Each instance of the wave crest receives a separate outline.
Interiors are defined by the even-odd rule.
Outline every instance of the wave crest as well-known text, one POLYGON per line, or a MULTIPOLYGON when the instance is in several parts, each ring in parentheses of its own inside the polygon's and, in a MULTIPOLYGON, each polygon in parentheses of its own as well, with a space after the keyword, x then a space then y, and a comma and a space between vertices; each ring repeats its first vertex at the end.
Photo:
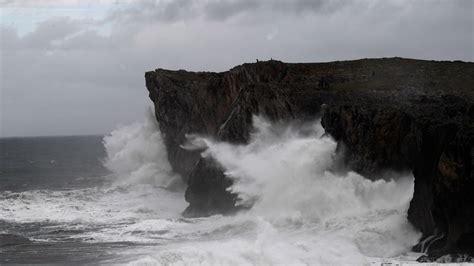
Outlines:
POLYGON ((150 111, 146 120, 142 122, 138 122, 125 126, 120 126, 108 135, 104 137, 103 142, 107 154, 104 165, 117 176, 117 182, 121 185, 143 183, 166 187, 174 186, 182 180, 177 174, 173 173, 170 165, 168 161, 166 149, 163 143, 162 135, 154 118, 150 111))

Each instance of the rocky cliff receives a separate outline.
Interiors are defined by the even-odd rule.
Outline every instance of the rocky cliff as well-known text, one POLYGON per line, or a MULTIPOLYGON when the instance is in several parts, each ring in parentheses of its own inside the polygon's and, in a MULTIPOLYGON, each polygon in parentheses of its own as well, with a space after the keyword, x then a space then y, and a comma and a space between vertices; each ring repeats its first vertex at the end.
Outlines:
POLYGON ((441 254, 461 251, 471 253, 474 249, 474 189, 474 64, 461 62, 442 62, 389 58, 323 63, 288 64, 273 60, 242 65, 221 73, 174 71, 159 69, 145 73, 146 84, 155 107, 155 113, 165 140, 171 165, 188 183, 186 199, 190 204, 184 214, 191 216, 207 215, 234 211, 235 196, 225 190, 231 183, 214 162, 201 158, 198 151, 188 151, 181 148, 186 139, 186 134, 196 133, 235 143, 244 143, 248 140, 252 114, 262 114, 273 120, 312 119, 316 116, 321 116, 323 126, 328 134, 334 137, 345 151, 345 161, 350 168, 369 177, 375 177, 379 171, 388 169, 412 171, 415 178, 415 190, 408 213, 408 220, 424 234, 422 240, 415 249, 424 251, 429 247, 430 254, 441 254))

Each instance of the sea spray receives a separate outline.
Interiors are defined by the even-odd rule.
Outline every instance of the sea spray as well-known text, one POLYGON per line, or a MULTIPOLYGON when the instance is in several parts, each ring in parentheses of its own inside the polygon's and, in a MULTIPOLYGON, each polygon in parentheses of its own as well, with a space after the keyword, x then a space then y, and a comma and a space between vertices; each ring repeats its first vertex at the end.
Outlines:
POLYGON ((354 172, 346 172, 334 171, 337 143, 324 133, 319 121, 307 124, 291 124, 285 127, 280 124, 276 125, 270 123, 262 117, 254 117, 254 130, 247 145, 235 145, 206 138, 193 137, 190 144, 206 148, 201 156, 211 157, 220 164, 225 171, 225 175, 234 181, 229 191, 238 195, 238 204, 252 207, 248 212, 240 214, 260 217, 274 227, 277 232, 290 232, 286 237, 287 244, 295 241, 305 243, 300 245, 309 250, 307 256, 312 257, 311 252, 315 252, 322 256, 327 256, 330 264, 330 254, 323 255, 314 250, 313 241, 324 243, 320 250, 331 250, 340 245, 337 256, 348 256, 347 251, 354 248, 362 255, 386 257, 398 255, 409 250, 419 237, 406 219, 406 211, 413 192, 413 178, 409 176, 399 176, 395 179, 371 181, 354 172), (302 238, 296 237, 300 230, 307 232, 302 238))
POLYGON ((163 143, 162 137, 152 113, 149 111, 145 121, 119 127, 108 135, 104 137, 103 142, 107 155, 104 165, 116 175, 118 184, 125 185, 123 184, 145 183, 158 186, 167 187, 174 187, 178 186, 181 180, 177 174, 173 173, 170 165, 168 161, 166 149, 163 143))
POLYGON ((289 214, 296 212, 307 217, 317 219, 328 218, 333 215, 354 214, 371 210, 394 208, 406 205, 413 193, 413 183, 411 178, 401 176, 395 180, 386 181, 382 180, 372 181, 354 172, 348 172, 341 174, 333 168, 336 155, 336 142, 328 136, 324 136, 324 131, 319 122, 303 125, 283 127, 275 127, 263 118, 254 116, 254 130, 247 145, 234 145, 223 142, 219 142, 204 138, 193 138, 194 143, 205 143, 207 148, 201 156, 214 158, 225 170, 225 175, 233 180, 233 185, 228 189, 239 196, 239 204, 253 207, 252 209, 261 213, 274 212, 289 214))
POLYGON ((171 191, 165 187, 170 180, 181 180, 171 172, 160 133, 151 115, 147 121, 119 128, 103 139, 107 155, 104 162, 112 172, 114 183, 100 181, 97 185, 80 189, 54 190, 36 190, 0 193, 0 217, 13 228, 23 228, 29 239, 50 244, 66 242, 92 246, 94 252, 102 246, 111 256, 103 263, 120 264, 133 262, 167 265, 360 265, 375 261, 374 257, 393 257, 408 251, 420 236, 406 220, 406 210, 413 191, 413 177, 401 176, 389 181, 371 181, 353 172, 335 171, 336 143, 324 134, 319 122, 304 124, 294 122, 290 124, 271 123, 259 117, 254 118, 254 130, 248 145, 234 145, 205 138, 194 139, 205 150, 203 155, 213 158, 220 163, 234 183, 229 189, 240 196, 240 203, 251 208, 231 216, 216 215, 209 217, 186 219, 179 214, 186 208, 183 190, 171 191), (39 233, 31 234, 28 226, 37 226, 39 233), (116 248, 117 242, 125 248, 116 248))
MULTIPOLYGON (((183 185, 179 176, 172 173, 162 139, 154 118, 150 114, 145 121, 119 127, 110 134, 104 137, 102 142, 106 157, 102 162, 98 159, 95 164, 103 163, 112 173, 105 172, 102 176, 86 176, 79 175, 72 181, 86 183, 80 187, 57 187, 52 186, 48 189, 34 189, 22 191, 0 191, 0 224, 6 229, 11 223, 13 228, 21 228, 25 225, 38 226, 38 232, 31 235, 26 234, 30 239, 42 242, 69 241, 91 243, 125 242, 130 243, 154 243, 166 237, 161 229, 173 223, 173 219, 179 219, 182 211, 186 206, 183 194, 183 185)), ((52 149, 54 157, 65 166, 76 166, 78 161, 69 159, 68 150, 52 149)), ((53 177, 58 176, 59 184, 68 184, 60 179, 65 179, 51 168, 50 172, 53 177)), ((78 142, 76 138, 58 140, 71 145, 78 142)), ((102 159, 102 153, 96 157, 102 159)), ((174 236, 170 231, 170 239, 174 236)), ((84 163, 83 167, 89 167, 84 163)))

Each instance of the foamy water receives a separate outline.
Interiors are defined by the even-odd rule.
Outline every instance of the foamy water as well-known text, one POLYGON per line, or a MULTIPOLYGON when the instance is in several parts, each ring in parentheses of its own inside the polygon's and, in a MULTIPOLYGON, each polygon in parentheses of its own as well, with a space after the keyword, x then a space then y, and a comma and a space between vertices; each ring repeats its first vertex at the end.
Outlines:
POLYGON ((132 244, 123 249, 116 250, 103 262, 141 264, 182 265, 348 265, 379 264, 392 258, 399 262, 411 259, 408 252, 421 236, 407 221, 406 213, 413 191, 413 178, 408 175, 397 175, 395 179, 371 181, 353 172, 339 172, 335 167, 337 158, 335 141, 324 135, 319 121, 305 124, 274 125, 259 117, 254 117, 254 131, 248 145, 233 145, 202 137, 193 137, 187 147, 193 146, 206 147, 203 156, 214 158, 225 170, 225 174, 235 182, 229 190, 239 195, 239 204, 252 207, 248 210, 229 217, 219 215, 203 218, 184 219, 180 214, 187 205, 184 201, 184 185, 180 184, 180 178, 172 173, 157 125, 152 117, 144 122, 119 128, 103 139, 107 155, 103 164, 114 173, 107 177, 110 182, 103 186, 60 191, 34 190, 19 192, 2 192, 0 196, 0 217, 10 223, 39 223, 56 230, 70 230, 60 238, 54 238, 55 234, 36 234, 35 241, 78 241, 86 243, 107 243, 126 242, 132 244))

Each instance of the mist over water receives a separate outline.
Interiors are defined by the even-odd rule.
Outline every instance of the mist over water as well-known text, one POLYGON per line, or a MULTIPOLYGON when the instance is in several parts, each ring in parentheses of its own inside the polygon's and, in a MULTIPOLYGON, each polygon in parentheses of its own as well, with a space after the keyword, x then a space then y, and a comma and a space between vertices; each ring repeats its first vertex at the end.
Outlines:
POLYGON ((396 257, 398 261, 417 242, 419 235, 406 220, 406 213, 413 191, 413 177, 401 175, 390 181, 371 181, 353 172, 336 171, 337 154, 335 141, 324 135, 319 121, 308 123, 273 124, 260 117, 254 117, 254 130, 248 145, 235 145, 195 136, 186 147, 197 146, 204 149, 202 156, 214 158, 225 170, 225 174, 235 182, 229 189, 238 195, 240 204, 251 208, 232 216, 215 215, 210 217, 186 219, 180 215, 186 206, 181 178, 172 172, 158 127, 153 117, 149 116, 146 121, 121 127, 104 137, 103 141, 106 157, 97 161, 112 172, 96 178, 98 183, 79 188, 57 189, 32 189, 20 192, 0 191, 0 222, 6 225, 1 233, 18 235, 40 244, 20 248, 10 247, 2 252, 1 259, 9 254, 19 262, 58 262, 62 261, 181 265, 314 265, 367 264, 388 257, 396 257), (65 247, 63 261, 41 256, 26 261, 21 259, 25 252, 44 250, 46 245, 53 245, 55 252, 61 254, 61 247, 65 247))

